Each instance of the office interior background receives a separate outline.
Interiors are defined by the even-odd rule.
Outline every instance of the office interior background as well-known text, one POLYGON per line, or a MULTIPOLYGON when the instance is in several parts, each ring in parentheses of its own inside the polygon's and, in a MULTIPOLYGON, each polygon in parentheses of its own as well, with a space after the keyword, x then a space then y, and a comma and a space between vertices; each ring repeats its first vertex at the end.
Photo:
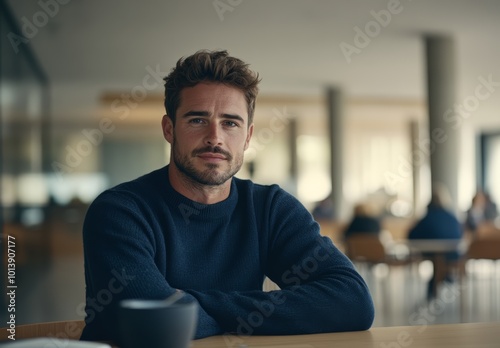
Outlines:
MULTIPOLYGON (((6 257, 6 235, 16 236, 17 321, 22 323, 83 318, 84 286, 81 229, 87 205, 103 190, 163 166, 169 161, 169 147, 162 135, 160 122, 164 113, 162 79, 180 58, 201 49, 224 49, 247 62, 262 77, 255 115, 255 132, 239 176, 264 184, 277 183, 297 197, 311 211, 321 200, 334 200, 334 219, 337 227, 349 221, 354 204, 363 201, 375 205, 389 232, 398 239, 425 210, 432 190, 430 155, 439 145, 429 137, 426 37, 444 38, 453 47, 442 62, 453 78, 449 115, 443 115, 446 132, 455 139, 449 158, 456 181, 454 211, 462 221, 478 188, 488 191, 495 202, 500 202, 500 44, 500 1, 432 0, 336 1, 233 0, 185 1, 103 1, 51 0, 25 1, 1 0, 1 152, 2 258, 6 257)), ((376 325, 406 325, 418 302, 402 299, 401 303, 378 313, 376 325), (398 312, 398 305, 409 308, 398 312)), ((498 309, 492 316, 467 318, 471 320, 500 320, 498 309)), ((2 263, 2 286, 7 280, 7 267, 2 263)), ((462 320, 453 315, 436 321, 462 320)), ((403 285, 394 282, 395 294, 403 285)), ((2 323, 8 313, 2 309, 2 323)))

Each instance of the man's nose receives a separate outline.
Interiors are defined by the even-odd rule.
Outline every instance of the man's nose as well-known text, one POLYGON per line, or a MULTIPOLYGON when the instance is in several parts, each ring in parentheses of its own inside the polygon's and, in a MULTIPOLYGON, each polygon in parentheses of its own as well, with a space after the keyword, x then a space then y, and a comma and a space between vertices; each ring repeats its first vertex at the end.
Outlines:
POLYGON ((221 136, 222 135, 221 130, 217 124, 215 123, 211 123, 207 128, 207 133, 205 137, 205 143, 208 145, 214 146, 218 146, 222 145, 222 141, 221 136))

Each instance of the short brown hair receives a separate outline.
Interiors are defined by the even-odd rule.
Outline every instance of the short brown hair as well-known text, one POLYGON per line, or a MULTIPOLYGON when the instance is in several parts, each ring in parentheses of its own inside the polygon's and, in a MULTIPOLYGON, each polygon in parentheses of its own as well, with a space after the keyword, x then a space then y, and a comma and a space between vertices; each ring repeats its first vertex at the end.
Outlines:
POLYGON ((258 84, 260 81, 258 74, 249 69, 249 65, 241 60, 230 56, 226 50, 218 51, 201 50, 188 57, 179 59, 176 65, 164 79, 165 83, 165 98, 164 103, 167 115, 170 117, 175 125, 175 113, 180 104, 180 95, 183 88, 192 87, 203 81, 216 82, 240 89, 244 93, 248 109, 248 125, 252 124, 256 98, 258 93, 258 84))

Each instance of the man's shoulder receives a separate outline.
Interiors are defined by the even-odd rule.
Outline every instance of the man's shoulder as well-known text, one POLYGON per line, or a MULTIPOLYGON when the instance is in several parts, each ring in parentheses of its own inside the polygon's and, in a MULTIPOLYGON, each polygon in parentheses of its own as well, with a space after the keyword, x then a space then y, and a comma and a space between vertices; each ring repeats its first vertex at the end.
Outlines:
POLYGON ((168 173, 165 166, 140 176, 132 180, 121 183, 110 189, 113 190, 132 190, 145 189, 149 187, 156 187, 160 184, 165 180, 168 180, 168 173))
POLYGON ((145 197, 159 193, 164 184, 164 180, 168 180, 168 176, 166 170, 166 166, 129 181, 123 182, 105 190, 97 197, 95 201, 106 200, 108 197, 113 199, 119 196, 123 198, 128 197, 132 198, 135 197, 145 197))
POLYGON ((234 177, 233 180, 239 193, 250 193, 253 195, 264 195, 264 196, 280 194, 286 192, 277 184, 260 184, 248 179, 242 179, 234 177))
POLYGON ((233 178, 240 198, 245 197, 250 197, 253 202, 258 205, 267 202, 273 205, 277 204, 281 206, 286 205, 295 206, 299 201, 290 193, 277 184, 266 184, 256 183, 251 180, 245 179, 233 178))

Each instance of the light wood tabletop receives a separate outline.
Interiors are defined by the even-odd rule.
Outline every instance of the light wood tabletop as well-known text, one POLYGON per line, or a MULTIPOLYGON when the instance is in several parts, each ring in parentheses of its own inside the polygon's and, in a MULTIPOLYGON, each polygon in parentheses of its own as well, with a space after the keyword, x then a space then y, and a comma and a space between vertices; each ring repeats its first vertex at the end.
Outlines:
POLYGON ((216 336, 193 341, 192 348, 287 348, 395 348, 409 347, 414 348, 431 348, 435 347, 448 348, 496 348, 500 347, 500 322, 496 323, 472 323, 437 325, 404 326, 394 327, 381 327, 373 328, 367 331, 287 336, 244 336, 232 335, 216 336))

